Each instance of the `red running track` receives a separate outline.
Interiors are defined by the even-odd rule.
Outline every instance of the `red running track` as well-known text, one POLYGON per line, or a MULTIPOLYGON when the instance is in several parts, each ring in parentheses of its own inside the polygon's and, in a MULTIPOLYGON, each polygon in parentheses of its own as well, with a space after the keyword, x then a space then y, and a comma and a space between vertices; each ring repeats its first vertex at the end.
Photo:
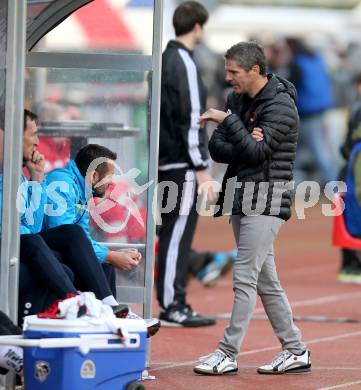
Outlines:
MULTIPOLYGON (((256 367, 270 360, 280 349, 278 341, 275 337, 268 321, 255 318, 251 323, 238 359, 239 370, 237 375, 220 377, 206 376, 199 376, 193 373, 192 369, 198 358, 213 351, 222 335, 228 320, 219 320, 216 326, 194 329, 172 328, 163 328, 152 340, 152 350, 150 374, 155 376, 156 380, 143 382, 147 389, 174 389, 181 390, 186 389, 229 390, 233 389, 288 390, 297 389, 301 390, 361 389, 361 324, 355 323, 297 321, 312 355, 313 368, 312 373, 275 376, 261 376, 256 373, 256 367)), ((295 316, 323 316, 331 319, 345 317, 361 321, 361 286, 338 284, 336 278, 340 256, 338 250, 331 247, 331 232, 332 218, 321 216, 321 209, 318 207, 307 211, 305 220, 298 220, 295 216, 283 226, 276 244, 276 257, 281 281, 288 295, 295 316)), ((230 313, 233 297, 231 278, 231 272, 219 281, 215 287, 206 289, 194 279, 190 284, 188 298, 194 309, 203 314, 216 315, 230 313)), ((204 218, 199 221, 194 247, 201 250, 230 250, 233 246, 231 231, 227 219, 218 219, 204 218)), ((260 318, 265 314, 259 301, 255 313, 260 318)), ((154 314, 160 312, 155 301, 154 306, 154 314)))

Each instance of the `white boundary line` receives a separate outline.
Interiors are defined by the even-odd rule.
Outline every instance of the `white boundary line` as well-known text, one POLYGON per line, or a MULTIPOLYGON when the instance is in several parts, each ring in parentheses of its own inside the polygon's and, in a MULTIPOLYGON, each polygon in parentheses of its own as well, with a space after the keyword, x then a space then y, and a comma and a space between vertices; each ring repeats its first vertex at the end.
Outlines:
MULTIPOLYGON (((316 366, 312 366, 312 371, 318 371, 316 370, 323 371, 327 370, 332 371, 356 371, 360 372, 360 367, 330 367, 316 366)), ((171 365, 175 363, 173 362, 152 362, 152 365, 161 366, 171 365)), ((238 365, 239 370, 240 369, 246 369, 250 368, 251 369, 259 367, 256 365, 238 365)))
MULTIPOLYGON (((314 299, 291 302, 290 303, 292 308, 307 306, 315 305, 319 305, 327 303, 356 298, 361 298, 361 292, 355 292, 353 293, 348 293, 336 295, 326 296, 314 299)), ((225 313, 217 315, 217 319, 229 319, 232 313, 225 313)), ((264 313, 263 306, 254 310, 253 314, 257 314, 264 313)))
POLYGON ((317 390, 330 390, 342 388, 349 387, 355 385, 361 384, 361 379, 360 381, 350 382, 333 386, 329 387, 326 387, 320 388, 317 390))
POLYGON ((360 367, 324 367, 320 366, 314 367, 312 365, 312 370, 323 370, 321 371, 328 370, 334 371, 336 370, 341 371, 345 370, 346 371, 360 371, 360 367))
MULTIPOLYGON (((361 330, 356 332, 352 332, 340 334, 339 335, 313 339, 305 341, 306 345, 337 340, 352 337, 361 336, 361 330)), ((200 362, 197 360, 189 361, 177 363, 172 363, 168 365, 162 367, 158 367, 150 370, 151 373, 162 370, 174 368, 178 367, 194 365, 200 362)), ((258 353, 271 351, 276 350, 280 350, 280 346, 279 345, 275 346, 256 349, 239 353, 237 357, 250 355, 258 353)))
POLYGON ((330 295, 318 298, 300 301, 298 301, 291 303, 292 308, 293 307, 299 307, 313 305, 318 305, 326 303, 334 302, 347 299, 354 298, 360 298, 361 296, 361 292, 359 291, 357 292, 349 293, 334 295, 330 295))

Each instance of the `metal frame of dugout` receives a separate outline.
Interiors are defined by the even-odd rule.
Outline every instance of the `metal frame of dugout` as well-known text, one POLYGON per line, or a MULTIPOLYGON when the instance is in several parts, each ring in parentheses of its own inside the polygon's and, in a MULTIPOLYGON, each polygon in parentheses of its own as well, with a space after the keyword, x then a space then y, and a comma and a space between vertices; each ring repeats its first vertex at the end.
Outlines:
POLYGON ((99 123, 77 120, 71 121, 43 121, 38 128, 38 135, 52 137, 66 137, 71 139, 71 144, 70 157, 73 158, 76 154, 78 150, 87 144, 89 138, 108 138, 110 139, 134 136, 138 134, 140 130, 139 128, 133 128, 120 123, 99 123))
MULTIPOLYGON (((84 69, 138 71, 149 72, 151 79, 150 95, 149 140, 148 180, 157 183, 157 172, 159 125, 160 89, 163 0, 154 0, 153 17, 153 34, 152 55, 104 53, 29 52, 36 43, 45 35, 75 11, 93 0, 16 0, 4 0, 0 11, 1 15, 0 32, 4 42, 0 42, 0 73, 2 80, 0 84, 1 97, 0 108, 4 114, 3 177, 2 222, 0 275, 0 308, 16 321, 17 309, 19 254, 19 219, 16 207, 16 194, 20 184, 22 160, 22 144, 25 72, 25 67, 42 68, 84 69), (45 7, 33 20, 26 19, 27 7, 39 3, 45 7)), ((144 286, 133 289, 123 288, 129 302, 143 303, 144 317, 149 318, 152 313, 151 307, 152 299, 154 259, 155 225, 152 210, 156 195, 153 185, 148 192, 147 201, 147 228, 145 248, 145 271, 144 286)), ((88 124, 88 130, 79 130, 90 136, 101 131, 96 126, 88 124)), ((102 124, 102 136, 109 137, 111 124, 102 124)), ((130 134, 134 129, 128 129, 118 124, 117 137, 126 131, 130 134)), ((64 131, 66 126, 71 127, 77 124, 62 123, 57 126, 64 131)), ((7 379, 6 388, 13 388, 13 381, 7 379)), ((54 135, 58 134, 53 126, 54 135)))

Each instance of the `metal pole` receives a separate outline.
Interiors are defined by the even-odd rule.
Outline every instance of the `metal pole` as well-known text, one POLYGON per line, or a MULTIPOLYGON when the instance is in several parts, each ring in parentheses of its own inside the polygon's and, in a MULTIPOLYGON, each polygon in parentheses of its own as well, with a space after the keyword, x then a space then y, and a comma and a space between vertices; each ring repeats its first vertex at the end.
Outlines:
MULTIPOLYGON (((1 248, 0 279, 1 298, 0 303, 0 309, 7 313, 13 321, 17 323, 18 289, 19 255, 19 217, 16 207, 16 196, 20 184, 22 153, 23 117, 24 101, 24 82, 26 23, 26 0, 8 1, 7 39, 6 60, 5 123, 2 203, 2 225, 1 248)), ((14 389, 14 375, 8 374, 5 380, 1 380, 1 385, 8 389, 14 389)))
MULTIPOLYGON (((152 53, 153 65, 152 70, 151 97, 150 137, 149 166, 148 173, 149 177, 148 180, 154 183, 149 189, 147 203, 147 219, 146 250, 145 279, 144 314, 145 319, 152 317, 152 305, 154 258, 156 216, 152 206, 156 204, 157 197, 156 190, 156 186, 158 178, 158 160, 159 138, 160 106, 161 79, 162 41, 163 11, 163 0, 155 0, 154 6, 153 29, 153 48, 152 53)), ((147 361, 150 362, 150 343, 147 356, 147 361)))
POLYGON ((0 286, 1 292, 0 309, 7 313, 13 321, 17 322, 18 275, 19 241, 19 217, 16 207, 16 196, 20 184, 22 152, 24 93, 25 43, 26 18, 26 0, 8 1, 8 8, 7 50, 6 59, 6 84, 4 151, 2 205, 2 236, 0 272, 0 286))

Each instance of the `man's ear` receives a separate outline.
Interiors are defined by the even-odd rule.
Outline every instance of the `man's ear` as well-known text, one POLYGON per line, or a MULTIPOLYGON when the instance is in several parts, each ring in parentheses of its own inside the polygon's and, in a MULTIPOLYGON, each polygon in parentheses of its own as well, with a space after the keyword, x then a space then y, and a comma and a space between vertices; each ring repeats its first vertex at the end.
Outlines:
POLYGON ((196 23, 193 28, 193 31, 199 33, 202 31, 202 26, 198 23, 196 23))
POLYGON ((92 184, 97 182, 99 178, 99 174, 95 170, 93 171, 87 172, 86 178, 85 179, 89 186, 92 186, 92 184))
POLYGON ((256 73, 259 74, 260 74, 260 69, 259 65, 256 64, 252 66, 251 70, 256 73))
POLYGON ((93 182, 98 182, 100 179, 100 175, 95 169, 92 173, 92 178, 93 182))

